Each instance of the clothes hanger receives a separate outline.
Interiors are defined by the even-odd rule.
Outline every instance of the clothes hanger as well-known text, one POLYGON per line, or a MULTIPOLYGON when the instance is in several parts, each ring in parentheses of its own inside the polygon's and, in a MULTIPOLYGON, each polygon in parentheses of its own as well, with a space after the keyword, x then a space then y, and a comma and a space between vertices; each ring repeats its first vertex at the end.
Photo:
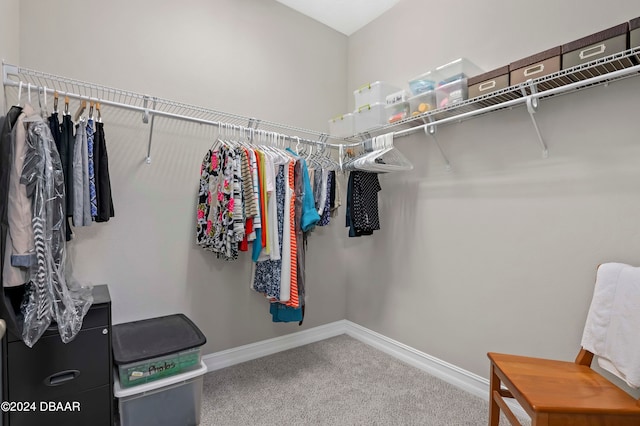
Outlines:
POLYGON ((102 122, 101 111, 101 106, 100 102, 96 102, 96 104, 95 105, 98 118, 98 122, 102 122))
POLYGON ((58 113, 58 105, 59 95, 57 90, 55 90, 54 93, 54 113, 58 113))
POLYGON ((23 84, 24 84, 21 80, 19 83, 18 94, 18 98, 16 106, 20 107, 21 102, 22 92, 23 84))
POLYGON ((408 171, 414 169, 411 163, 393 144, 393 133, 388 133, 377 137, 373 139, 372 143, 374 150, 364 155, 357 158, 353 161, 353 166, 359 170, 378 173, 382 173, 396 171, 408 171))
POLYGON ((81 100, 78 110, 76 112, 74 117, 74 121, 78 122, 82 114, 86 108, 86 100, 82 99, 84 100, 81 100))
POLYGON ((64 101, 65 104, 64 115, 70 115, 69 110, 69 103, 70 101, 68 96, 65 96, 64 101))
POLYGON ((93 101, 90 101, 89 118, 89 119, 93 119, 94 103, 93 101))
MULTIPOLYGON (((42 98, 40 92, 40 90, 42 89, 38 88, 38 106, 40 113, 40 114, 42 117, 46 117, 46 108, 44 108, 43 107, 42 98)), ((46 107, 46 98, 45 100, 45 107, 46 107)), ((46 97, 46 93, 45 91, 45 95, 46 97)))

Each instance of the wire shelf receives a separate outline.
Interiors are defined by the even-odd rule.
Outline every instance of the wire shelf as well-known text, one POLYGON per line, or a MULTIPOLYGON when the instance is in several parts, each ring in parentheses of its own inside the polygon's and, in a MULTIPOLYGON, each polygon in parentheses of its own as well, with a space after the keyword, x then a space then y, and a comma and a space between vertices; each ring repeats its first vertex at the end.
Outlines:
POLYGON ((169 118, 181 119, 204 124, 237 126, 246 128, 278 133, 292 139, 299 138, 306 141, 319 143, 334 147, 348 142, 348 139, 336 138, 322 132, 250 117, 243 116, 134 92, 52 74, 36 70, 7 64, 3 64, 3 82, 6 87, 19 87, 21 82, 25 91, 29 86, 33 90, 47 90, 48 95, 57 91, 61 97, 67 96, 71 98, 99 102, 105 105, 118 107, 153 115, 161 116, 169 118), (325 143, 332 139, 337 143, 325 143))
POLYGON ((350 139, 369 137, 393 131, 397 137, 407 135, 418 132, 428 126, 458 122, 503 109, 525 104, 529 95, 539 99, 562 95, 598 85, 640 75, 640 56, 640 46, 603 58, 516 85, 491 93, 445 107, 434 110, 387 125, 372 129, 350 139))

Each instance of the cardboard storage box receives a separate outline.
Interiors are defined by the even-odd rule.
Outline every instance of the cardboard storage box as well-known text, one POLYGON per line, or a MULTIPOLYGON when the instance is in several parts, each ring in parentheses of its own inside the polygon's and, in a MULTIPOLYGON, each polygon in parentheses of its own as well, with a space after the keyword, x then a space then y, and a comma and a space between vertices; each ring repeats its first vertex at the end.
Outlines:
POLYGON ((522 83, 530 79, 536 79, 560 71, 561 67, 561 45, 514 62, 509 65, 510 75, 510 84, 514 85, 522 83))
POLYGON ((509 66, 506 65, 502 67, 468 79, 468 92, 470 99, 490 93, 509 87, 509 66))
MULTIPOLYGON (((628 46, 632 49, 636 48, 640 48, 640 17, 634 19, 629 22, 630 46, 628 46)), ((640 51, 638 51, 635 56, 639 64, 640 62, 640 51)))
POLYGON ((628 27, 628 23, 626 22, 621 24, 582 38, 566 44, 562 46, 562 69, 567 69, 618 53, 626 50, 628 45, 627 41, 628 27))

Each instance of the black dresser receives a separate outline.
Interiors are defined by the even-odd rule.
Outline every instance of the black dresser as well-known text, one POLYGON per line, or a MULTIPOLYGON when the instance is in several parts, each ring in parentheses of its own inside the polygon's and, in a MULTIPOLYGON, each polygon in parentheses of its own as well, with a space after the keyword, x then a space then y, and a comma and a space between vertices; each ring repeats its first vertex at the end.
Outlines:
POLYGON ((111 324, 111 301, 107 285, 93 287, 94 301, 83 321, 83 327, 74 340, 67 344, 62 343, 56 325, 51 326, 31 349, 25 345, 20 338, 9 332, 3 340, 3 400, 18 403, 28 403, 37 409, 33 412, 11 412, 3 414, 3 426, 35 426, 50 425, 81 426, 113 426, 113 390, 111 324))

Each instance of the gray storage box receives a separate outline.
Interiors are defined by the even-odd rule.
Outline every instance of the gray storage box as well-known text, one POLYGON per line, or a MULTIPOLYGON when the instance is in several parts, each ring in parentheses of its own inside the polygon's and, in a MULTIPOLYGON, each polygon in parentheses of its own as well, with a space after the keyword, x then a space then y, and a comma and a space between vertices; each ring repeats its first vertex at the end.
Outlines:
MULTIPOLYGON (((630 46, 628 46, 632 49, 636 48, 640 48, 640 17, 634 19, 629 22, 630 46)), ((635 56, 636 60, 640 63, 640 51, 638 51, 635 56)))
POLYGON ((566 44, 562 46, 562 69, 567 69, 624 51, 627 49, 628 23, 626 22, 566 44))
POLYGON ((500 90, 509 87, 509 69, 508 64, 500 68, 472 77, 468 79, 468 94, 470 99, 500 90))
POLYGON ((522 83, 530 79, 536 79, 560 71, 561 67, 561 46, 555 47, 511 63, 509 66, 510 74, 510 84, 514 85, 522 83))

